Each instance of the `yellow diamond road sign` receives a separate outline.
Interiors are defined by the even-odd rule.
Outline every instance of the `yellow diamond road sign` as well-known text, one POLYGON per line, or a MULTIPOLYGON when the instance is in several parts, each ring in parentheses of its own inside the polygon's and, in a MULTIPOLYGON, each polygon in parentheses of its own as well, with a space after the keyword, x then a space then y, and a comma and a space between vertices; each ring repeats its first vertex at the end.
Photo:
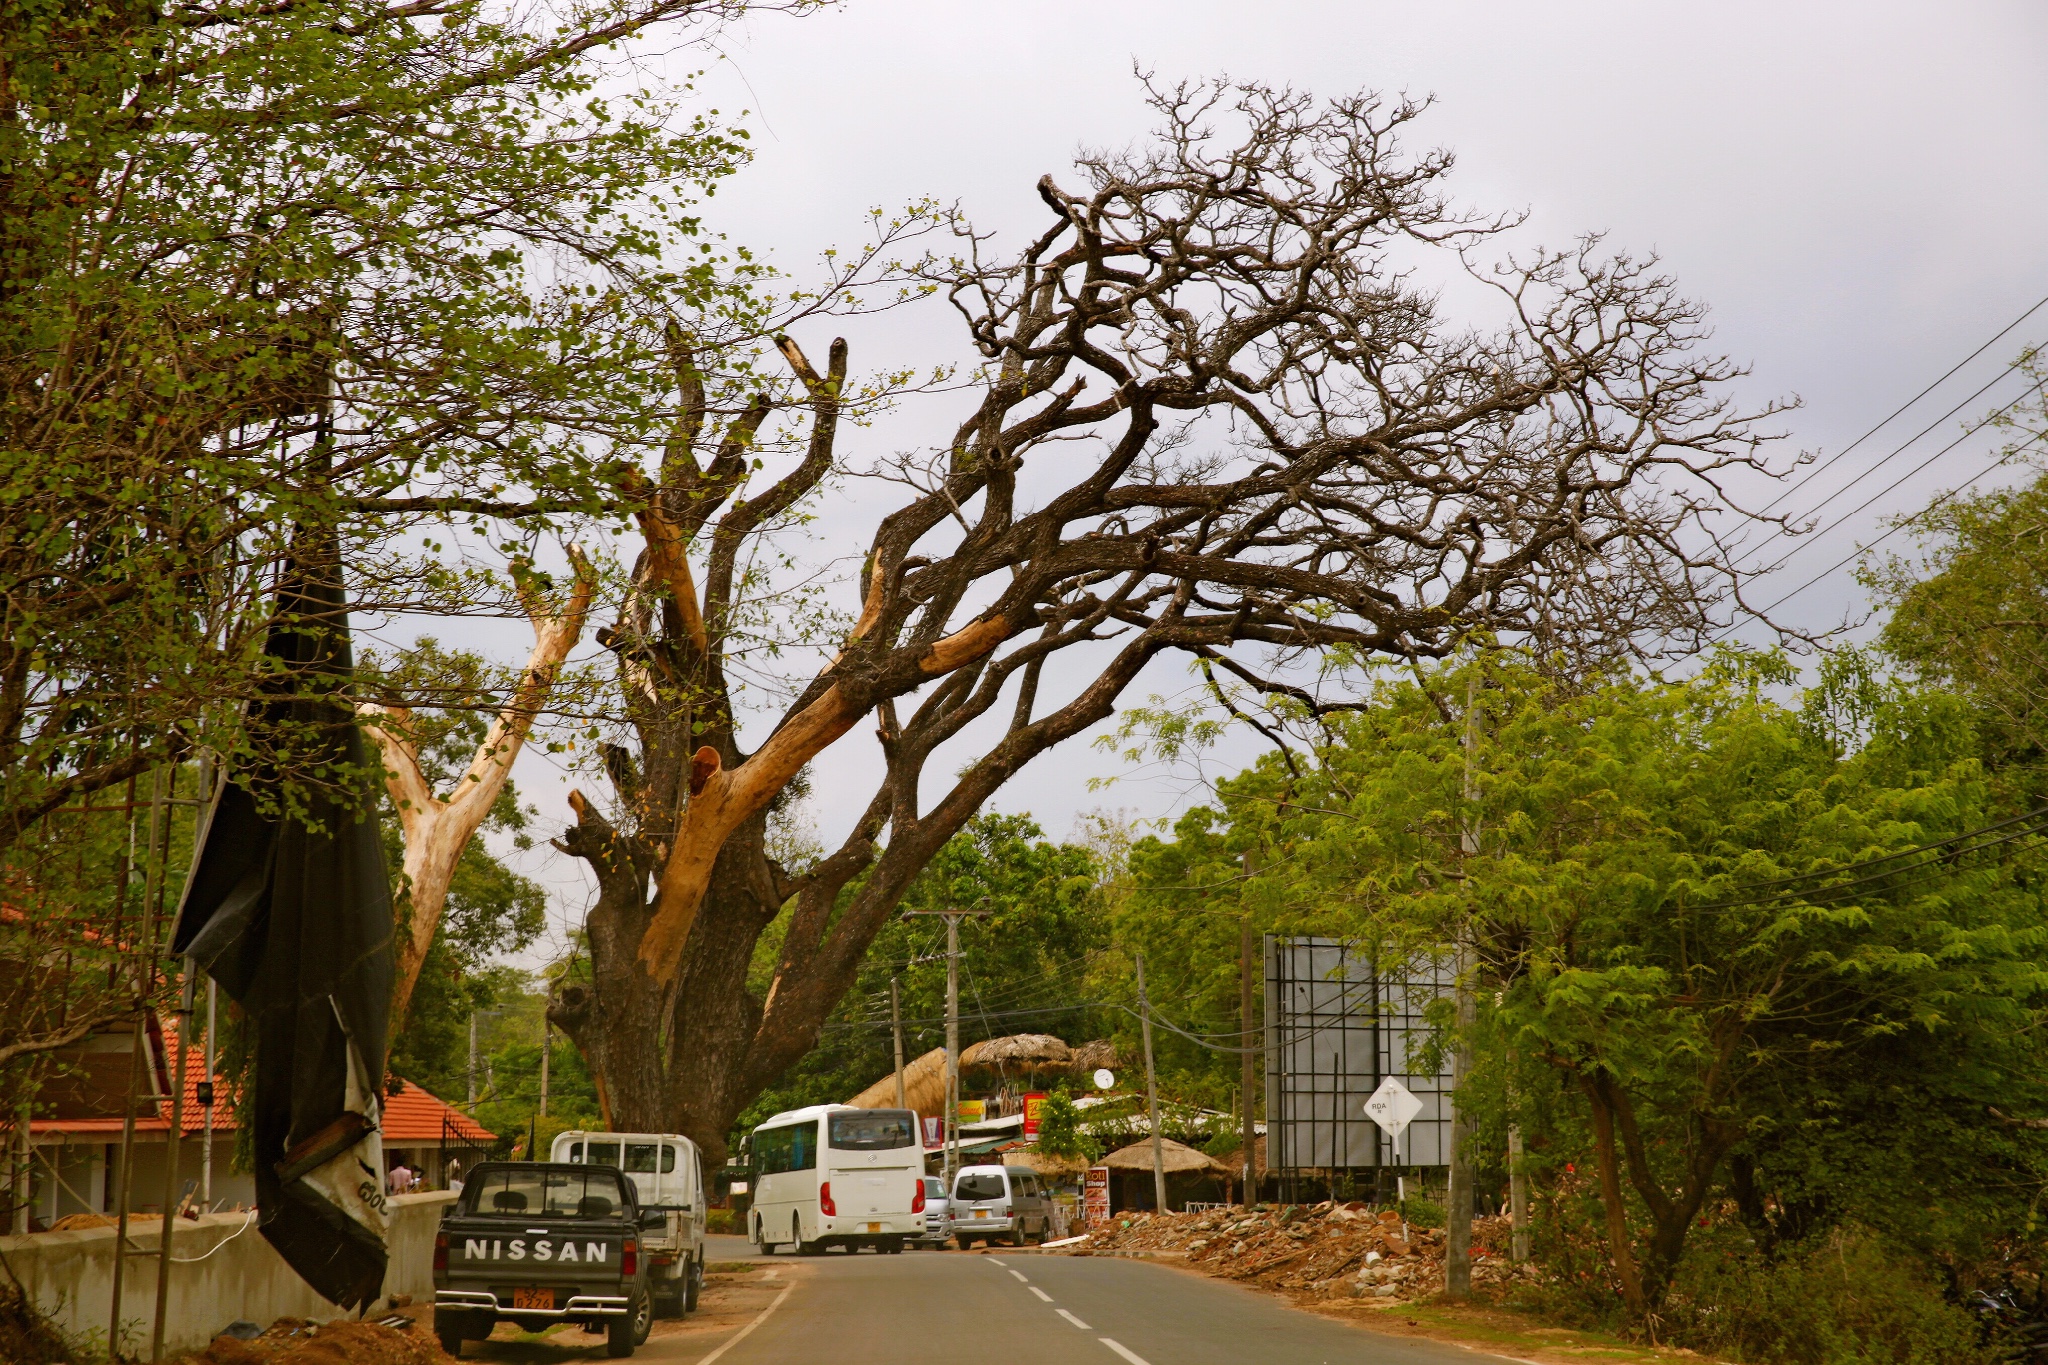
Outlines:
POLYGON ((1364 1104, 1366 1114, 1391 1137, 1397 1138, 1423 1108, 1423 1102, 1396 1079, 1388 1077, 1364 1104))

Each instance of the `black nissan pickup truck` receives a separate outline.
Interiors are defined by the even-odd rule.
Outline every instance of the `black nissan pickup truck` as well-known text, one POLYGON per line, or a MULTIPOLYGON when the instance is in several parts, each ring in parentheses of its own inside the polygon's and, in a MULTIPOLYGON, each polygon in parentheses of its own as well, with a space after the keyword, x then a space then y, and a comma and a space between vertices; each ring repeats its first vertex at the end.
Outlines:
POLYGON ((605 1333, 609 1357, 626 1358, 648 1338, 653 1315, 647 1259, 640 1254, 641 1229, 661 1227, 663 1212, 638 1209, 634 1187, 613 1167, 563 1163, 481 1163, 472 1170, 457 1201, 444 1211, 434 1247, 435 1331, 444 1350, 459 1358, 463 1341, 486 1338, 498 1321, 508 1320, 533 1333, 558 1322, 579 1322, 587 1331, 605 1333))

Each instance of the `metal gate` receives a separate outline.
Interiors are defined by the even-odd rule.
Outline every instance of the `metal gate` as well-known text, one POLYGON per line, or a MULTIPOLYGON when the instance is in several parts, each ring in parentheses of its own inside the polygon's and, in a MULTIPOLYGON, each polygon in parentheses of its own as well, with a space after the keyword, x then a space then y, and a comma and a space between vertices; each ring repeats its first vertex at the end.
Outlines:
POLYGON ((1369 956, 1337 939, 1268 937, 1264 940, 1268 1167, 1284 1179, 1309 1173, 1447 1166, 1451 1144, 1453 1078, 1448 1055, 1439 1069, 1425 1069, 1433 1031, 1424 1014, 1434 1000, 1453 992, 1454 961, 1420 956, 1375 973, 1369 956), (1365 1100, 1391 1075, 1421 1099, 1423 1107, 1397 1146, 1364 1113, 1365 1100))

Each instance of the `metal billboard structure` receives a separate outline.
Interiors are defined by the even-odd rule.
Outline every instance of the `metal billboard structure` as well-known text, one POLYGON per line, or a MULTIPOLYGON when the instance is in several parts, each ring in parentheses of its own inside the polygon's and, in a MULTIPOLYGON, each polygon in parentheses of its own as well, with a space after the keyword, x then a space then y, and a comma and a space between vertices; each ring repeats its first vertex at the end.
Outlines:
POLYGON ((1334 1180, 1339 1173, 1363 1173, 1448 1166, 1454 1115, 1450 1058, 1431 1068, 1426 1055, 1434 1031, 1424 1015, 1434 1001, 1451 994, 1456 979, 1453 958, 1418 957, 1378 970, 1365 952, 1338 939, 1268 936, 1264 939, 1266 1100, 1269 1168, 1286 1183, 1310 1175, 1334 1180), (1388 1077, 1397 1079, 1423 1103, 1397 1145, 1366 1114, 1364 1104, 1388 1077))

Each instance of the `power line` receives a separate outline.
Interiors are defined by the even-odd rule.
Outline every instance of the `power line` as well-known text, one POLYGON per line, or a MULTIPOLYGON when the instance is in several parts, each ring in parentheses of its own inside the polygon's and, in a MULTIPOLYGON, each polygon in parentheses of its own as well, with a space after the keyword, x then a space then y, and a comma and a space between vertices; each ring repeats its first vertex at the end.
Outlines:
MULTIPOLYGON (((1870 551, 1899 531, 1920 520, 2007 462, 2024 449, 2041 441, 2048 432, 2043 432, 2002 454, 1968 480, 1938 497, 1921 511, 1899 521, 1877 538, 1853 551, 1819 573, 1759 610, 1759 615, 1765 615, 1825 579, 1844 566, 1870 551)), ((1732 625, 1715 637, 1717 641, 1734 632, 1737 627, 1732 625)))
MULTIPOLYGON (((2021 324, 2048 303, 2048 296, 2044 296, 2012 322, 1891 413, 1853 442, 1781 492, 1758 511, 1765 512, 1799 490, 1916 404, 2021 324)), ((2016 361, 1997 377, 2002 378, 2020 363, 2016 361)))
MULTIPOLYGON (((1923 437, 1966 407, 1977 401, 1983 394, 2000 382, 2018 366, 2017 362, 2012 366, 1963 399, 1865 470, 1860 472, 1804 512, 1798 515, 1810 518, 1836 499, 1847 493, 1909 449, 1923 437)), ((1937 453, 1935 458, 1964 439, 2009 413, 2029 397, 2041 390, 2039 385, 2004 405, 1985 418, 1968 426, 1961 436, 1937 453)), ((1752 549, 1760 549, 1779 536, 1791 534, 1782 523, 1774 529, 1752 549)), ((1856 513, 1852 511, 1836 519, 1834 526, 1827 529, 1836 529, 1856 513)), ((1924 461, 1913 473, 1926 466, 1924 461)), ((1817 533, 1825 535, 1826 531, 1817 533)))

